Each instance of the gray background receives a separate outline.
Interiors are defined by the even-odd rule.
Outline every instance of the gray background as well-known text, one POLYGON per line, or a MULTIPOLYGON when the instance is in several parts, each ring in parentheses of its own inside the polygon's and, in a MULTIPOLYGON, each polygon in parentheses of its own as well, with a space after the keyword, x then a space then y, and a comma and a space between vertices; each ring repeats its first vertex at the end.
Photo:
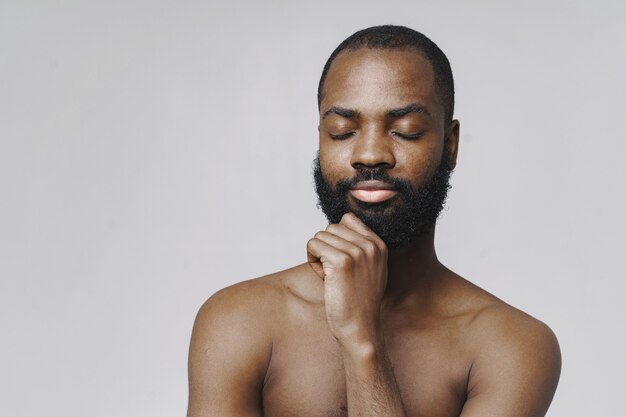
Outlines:
POLYGON ((392 1, 279 2, 143 1, 0 1, 0 414, 4 416, 184 416, 186 405, 186 358, 191 325, 199 305, 218 288, 305 261, 305 242, 326 224, 315 206, 310 170, 317 144, 316 86, 325 58, 344 37, 366 26, 386 23, 405 24, 428 34, 449 56, 457 81, 457 113, 462 131, 459 160, 448 205, 438 228, 437 245, 441 259, 451 268, 510 303, 549 323, 560 339, 564 364, 561 383, 548 416, 623 416, 626 389, 624 275, 621 264, 625 231, 624 169, 626 96, 626 31, 623 2, 501 1, 446 2, 392 1))

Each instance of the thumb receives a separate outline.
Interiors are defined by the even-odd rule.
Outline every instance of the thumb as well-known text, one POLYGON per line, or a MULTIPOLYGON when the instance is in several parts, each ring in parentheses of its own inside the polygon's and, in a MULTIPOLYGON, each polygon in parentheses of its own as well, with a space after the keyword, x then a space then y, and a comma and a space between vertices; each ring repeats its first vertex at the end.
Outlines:
POLYGON ((320 279, 324 280, 325 276, 322 263, 320 259, 309 252, 307 252, 307 261, 309 265, 313 270, 319 277, 320 279))

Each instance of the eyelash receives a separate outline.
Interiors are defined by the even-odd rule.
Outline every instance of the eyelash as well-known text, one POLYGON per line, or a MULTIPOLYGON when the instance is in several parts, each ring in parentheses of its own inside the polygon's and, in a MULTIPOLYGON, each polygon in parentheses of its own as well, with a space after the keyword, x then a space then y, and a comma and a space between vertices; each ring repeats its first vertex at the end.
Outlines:
POLYGON ((329 134, 332 139, 335 140, 341 140, 346 139, 354 135, 355 132, 347 132, 349 133, 334 135, 336 134, 329 134))
POLYGON ((412 134, 408 135, 397 132, 393 132, 391 133, 403 139, 408 140, 415 140, 420 138, 423 136, 423 132, 419 132, 412 134))
MULTIPOLYGON (((392 134, 406 140, 415 140, 420 138, 423 136, 423 132, 420 132, 413 134, 408 135, 393 131, 392 134)), ((355 134, 355 132, 349 132, 347 133, 334 135, 336 134, 330 134, 330 137, 334 140, 342 140, 347 139, 355 134)))

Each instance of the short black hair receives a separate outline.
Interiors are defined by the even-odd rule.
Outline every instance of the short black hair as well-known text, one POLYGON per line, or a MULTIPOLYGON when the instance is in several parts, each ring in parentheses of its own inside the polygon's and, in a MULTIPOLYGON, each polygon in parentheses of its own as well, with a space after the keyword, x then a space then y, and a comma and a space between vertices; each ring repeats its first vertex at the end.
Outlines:
POLYGON ((344 50, 355 50, 363 48, 376 49, 392 49, 413 48, 424 56, 432 65, 435 78, 435 90, 442 102, 444 110, 444 122, 448 123, 452 120, 454 109, 454 84, 452 72, 449 61, 444 53, 436 44, 423 34, 407 27, 391 25, 385 25, 371 27, 358 31, 343 41, 332 53, 324 66, 318 87, 317 99, 319 108, 321 104, 323 87, 330 67, 335 58, 344 50))

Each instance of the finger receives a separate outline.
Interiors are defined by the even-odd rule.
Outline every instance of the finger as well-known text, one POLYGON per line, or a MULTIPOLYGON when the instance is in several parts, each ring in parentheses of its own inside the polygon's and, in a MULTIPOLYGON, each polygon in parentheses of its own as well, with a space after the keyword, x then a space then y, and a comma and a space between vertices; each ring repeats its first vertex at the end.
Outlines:
POLYGON ((329 268, 333 265, 339 268, 346 266, 350 263, 350 258, 348 254, 317 238, 311 238, 307 244, 307 258, 309 264, 318 275, 320 278, 325 279, 329 268))
POLYGON ((374 232, 357 217, 354 213, 348 212, 343 215, 339 223, 353 230, 366 235, 374 234, 374 232))
POLYGON ((319 278, 323 280, 325 279, 325 275, 321 261, 318 259, 309 254, 308 255, 308 261, 307 259, 308 264, 314 272, 319 278))
POLYGON ((326 230, 317 232, 314 237, 321 240, 336 249, 345 252, 351 252, 353 248, 357 248, 367 239, 363 236, 343 226, 333 225, 335 227, 330 227, 326 230))
POLYGON ((325 276, 322 263, 319 257, 313 255, 309 249, 311 243, 310 240, 307 244, 307 262, 314 272, 323 280, 325 276))
POLYGON ((374 241, 341 225, 335 225, 327 231, 322 231, 317 233, 315 237, 330 245, 338 250, 347 254, 355 261, 365 258, 376 258, 382 255, 386 256, 385 250, 380 248, 374 241))
POLYGON ((342 225, 355 232, 367 238, 372 241, 382 250, 386 250, 386 246, 383 240, 366 225, 355 215, 349 212, 343 215, 341 220, 337 225, 342 225))
POLYGON ((325 232, 318 232, 320 238, 326 242, 336 247, 341 250, 345 251, 354 255, 358 254, 355 249, 363 250, 367 253, 373 254, 376 249, 380 250, 380 248, 373 237, 364 235, 353 230, 342 224, 332 224, 327 227, 325 232))
MULTIPOLYGON (((307 249, 310 259, 324 263, 329 262, 343 262, 343 260, 347 255, 346 251, 338 248, 332 244, 325 241, 321 234, 326 232, 318 232, 315 237, 309 240, 307 244, 307 249)), ((334 239, 330 237, 329 241, 333 240, 337 242, 341 239, 336 237, 334 239)), ((345 247, 347 242, 344 241, 338 244, 345 247)))

